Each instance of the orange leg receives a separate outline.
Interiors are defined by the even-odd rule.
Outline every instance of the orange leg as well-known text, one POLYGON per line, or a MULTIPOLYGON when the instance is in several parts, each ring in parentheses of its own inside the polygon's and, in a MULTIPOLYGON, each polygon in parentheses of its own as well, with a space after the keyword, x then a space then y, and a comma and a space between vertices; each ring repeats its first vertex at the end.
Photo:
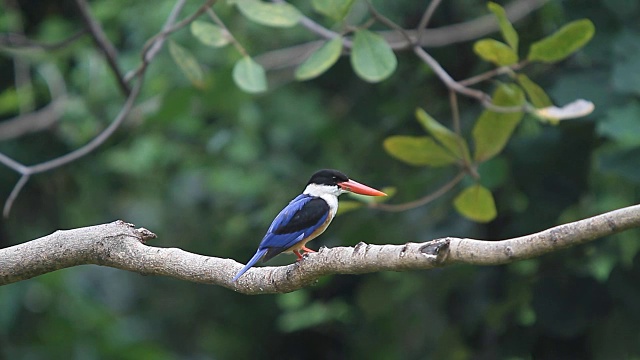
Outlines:
POLYGON ((305 246, 302 246, 301 250, 302 250, 306 253, 313 253, 317 252, 317 251, 310 249, 305 246))
POLYGON ((299 252, 298 250, 293 250, 293 252, 297 257, 297 261, 298 261, 302 260, 302 256, 299 252))

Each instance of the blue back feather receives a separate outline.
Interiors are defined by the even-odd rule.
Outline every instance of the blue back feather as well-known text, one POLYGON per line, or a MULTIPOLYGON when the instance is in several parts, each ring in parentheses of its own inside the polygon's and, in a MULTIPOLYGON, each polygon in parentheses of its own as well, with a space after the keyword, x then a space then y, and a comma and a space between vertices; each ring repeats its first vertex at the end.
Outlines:
POLYGON ((266 255, 268 259, 289 248, 306 238, 325 222, 329 214, 328 212, 321 217, 315 224, 300 230, 288 233, 276 234, 278 229, 288 224, 299 210, 306 204, 315 198, 309 195, 301 194, 294 199, 276 216, 260 244, 256 253, 242 269, 238 273, 233 279, 234 282, 266 255))
POLYGON ((270 248, 280 249, 283 251, 294 245, 308 236, 327 220, 328 213, 321 217, 317 223, 307 228, 289 233, 279 234, 275 234, 277 229, 289 223, 295 214, 306 204, 315 198, 309 195, 301 194, 294 199, 276 216, 259 246, 259 249, 270 248))

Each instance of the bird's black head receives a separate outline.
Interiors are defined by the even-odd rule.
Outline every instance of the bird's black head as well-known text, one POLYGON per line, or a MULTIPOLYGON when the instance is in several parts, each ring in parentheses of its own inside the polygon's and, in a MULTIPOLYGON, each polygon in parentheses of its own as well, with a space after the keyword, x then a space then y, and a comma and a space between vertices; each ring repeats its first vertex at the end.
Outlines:
POLYGON ((349 181, 349 178, 344 174, 336 170, 332 169, 322 169, 313 174, 310 179, 307 185, 311 184, 326 185, 333 186, 339 183, 349 181))

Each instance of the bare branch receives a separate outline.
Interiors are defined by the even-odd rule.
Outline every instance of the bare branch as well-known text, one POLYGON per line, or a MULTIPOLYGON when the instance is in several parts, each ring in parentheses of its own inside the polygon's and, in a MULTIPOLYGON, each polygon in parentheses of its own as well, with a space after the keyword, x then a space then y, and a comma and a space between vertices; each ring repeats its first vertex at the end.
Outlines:
POLYGON ((500 75, 509 74, 514 73, 514 71, 519 70, 523 68, 530 63, 525 59, 518 63, 513 65, 505 66, 498 67, 481 74, 476 75, 467 79, 459 81, 458 83, 464 86, 468 86, 473 85, 500 75))
POLYGON ((51 102, 44 107, 36 111, 18 116, 14 118, 0 122, 0 141, 16 138, 28 133, 44 130, 54 124, 62 114, 67 100, 67 93, 64 81, 58 70, 52 64, 45 64, 40 71, 48 86, 51 98, 51 102))
POLYGON ((479 265, 497 265, 535 257, 640 226, 640 205, 634 205, 582 220, 558 226, 535 234, 499 241, 489 241, 449 237, 422 243, 408 243, 404 245, 372 245, 360 243, 354 247, 321 248, 319 252, 306 255, 302 261, 286 266, 253 268, 236 283, 231 282, 232 277, 243 265, 230 259, 202 256, 174 248, 159 248, 147 246, 143 243, 156 235, 143 228, 135 229, 133 225, 118 221, 107 224, 57 232, 44 237, 8 248, 0 249, 0 286, 24 280, 56 270, 84 264, 96 264, 140 273, 146 275, 162 275, 188 281, 222 286, 247 294, 258 294, 290 292, 312 284, 322 276, 334 274, 357 274, 384 271, 424 270, 460 263, 479 265))
POLYGON ((104 54, 110 67, 116 78, 118 84, 125 96, 129 95, 131 90, 125 81, 123 75, 117 62, 118 53, 112 43, 110 42, 99 23, 92 15, 86 0, 75 0, 76 4, 87 27, 95 43, 101 50, 104 54))
POLYGON ((143 48, 142 55, 142 62, 136 70, 128 73, 125 77, 125 81, 130 81, 130 80, 144 71, 148 65, 161 49, 167 36, 176 31, 188 25, 192 22, 214 4, 218 0, 207 0, 198 10, 188 17, 175 24, 174 23, 179 13, 186 2, 186 0, 178 0, 163 27, 162 31, 148 40, 143 48))
MULTIPOLYGON (((340 36, 340 34, 329 29, 321 25, 305 15, 301 15, 300 24, 312 32, 328 40, 340 36)), ((273 3, 287 3, 286 1, 282 0, 272 0, 273 3)), ((352 46, 350 40, 348 43, 348 47, 352 46)))
MULTIPOLYGON (((23 175, 12 191, 4 206, 4 217, 8 216, 12 203, 31 175, 51 170, 76 160, 86 155, 104 143, 115 131, 126 118, 130 112, 142 88, 144 73, 149 63, 161 48, 167 35, 187 25, 205 11, 215 0, 207 0, 194 14, 174 25, 176 19, 186 0, 178 0, 163 27, 162 31, 147 42, 143 51, 143 64, 129 76, 127 81, 139 76, 138 81, 130 92, 124 104, 119 113, 110 125, 87 144, 63 156, 31 166, 26 166, 0 153, 0 162, 23 175)), ((85 0, 78 0, 82 9, 85 0)), ((95 29, 91 31, 103 31, 95 29)))
POLYGON ((8 218, 10 211, 15 200, 22 189, 26 184, 30 177, 29 173, 21 176, 17 183, 15 185, 10 194, 5 202, 3 209, 3 217, 8 218))
POLYGON ((229 30, 222 20, 218 17, 214 10, 208 7, 207 13, 212 20, 219 26, 223 28, 231 42, 239 53, 243 56, 248 56, 248 52, 246 50, 229 30))
MULTIPOLYGON (((31 175, 48 171, 61 166, 65 165, 82 157, 93 151, 108 139, 128 116, 140 92, 143 81, 142 77, 134 86, 121 110, 112 123, 97 136, 88 143, 81 147, 67 154, 57 158, 34 165, 28 166, 21 165, 3 154, 0 154, 0 162, 17 171, 24 176, 21 181, 31 175)), ((4 208, 4 217, 8 216, 11 206, 8 198, 4 208)), ((15 186, 11 194, 14 198, 22 187, 15 186)))
POLYGON ((457 175, 446 183, 436 191, 416 200, 405 203, 399 204, 373 203, 367 205, 371 208, 373 208, 387 211, 398 212, 404 211, 416 208, 427 204, 442 196, 455 187, 465 176, 465 172, 460 171, 457 175))
MULTIPOLYGON (((420 35, 421 40, 419 45, 425 48, 441 47, 477 39, 500 30, 493 15, 486 15, 463 23, 434 28, 426 29, 420 35)), ((308 55, 323 44, 325 40, 318 40, 281 49, 274 50, 255 57, 255 60, 268 70, 284 69, 297 66, 306 59, 308 55)), ((515 0, 504 6, 510 22, 516 22, 543 6, 549 0, 515 0)), ((418 34, 416 30, 406 30, 410 40, 406 39, 404 35, 394 30, 378 32, 390 45, 395 50, 405 50, 412 49, 418 34)))
POLYGON ((40 50, 49 51, 58 50, 66 47, 86 34, 86 30, 80 30, 73 34, 67 38, 54 43, 46 43, 32 40, 21 34, 14 33, 0 34, 0 49, 25 48, 42 49, 40 50))
POLYGON ((432 0, 431 2, 425 11, 416 29, 417 35, 416 43, 420 45, 424 31, 427 27, 435 11, 440 4, 442 0, 432 0))

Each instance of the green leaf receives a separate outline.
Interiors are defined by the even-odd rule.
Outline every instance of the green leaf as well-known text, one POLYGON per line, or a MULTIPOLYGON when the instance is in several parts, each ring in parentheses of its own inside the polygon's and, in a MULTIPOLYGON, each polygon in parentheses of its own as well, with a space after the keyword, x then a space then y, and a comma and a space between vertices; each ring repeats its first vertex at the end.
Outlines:
POLYGON ((246 56, 237 61, 233 69, 232 75, 235 82, 242 90, 251 93, 259 93, 267 90, 267 82, 265 72, 262 66, 257 63, 251 58, 246 56))
POLYGON ((296 79, 301 80, 306 80, 314 78, 320 75, 334 65, 341 55, 342 47, 342 37, 336 37, 326 43, 316 51, 296 69, 295 74, 296 79))
MULTIPOLYGON (((524 114, 523 112, 512 112, 510 113, 485 110, 481 115, 474 127, 472 133, 475 145, 475 160, 481 162, 489 159, 499 153, 504 147, 522 118, 524 114)), ((510 106, 519 106, 523 105, 525 100, 523 91, 516 84, 501 84, 493 94, 492 101, 494 105, 509 107, 510 106)))
POLYGON ((19 107, 19 99, 17 91, 13 88, 8 88, 1 93, 0 94, 0 114, 3 114, 16 111, 19 107))
POLYGON ((587 19, 583 19, 574 21, 566 25, 553 34, 539 41, 532 44, 528 56, 528 60, 533 61, 539 61, 549 63, 557 62, 569 56, 584 46, 593 37, 595 30, 593 23, 587 19))
POLYGON ((476 42, 473 47, 474 52, 484 60, 495 64, 498 66, 505 66, 517 63, 518 57, 514 50, 507 45, 499 41, 492 39, 481 39, 476 42))
POLYGON ((525 91, 527 95, 534 107, 538 108, 542 108, 554 105, 544 90, 538 85, 531 80, 524 74, 518 74, 517 79, 520 85, 525 91))
POLYGON ((180 69, 195 87, 200 88, 204 88, 204 74, 199 64, 194 56, 186 49, 172 41, 170 41, 168 46, 170 54, 180 69))
POLYGON ((471 157, 469 151, 466 141, 461 137, 444 126, 442 125, 422 109, 419 107, 416 111, 416 117, 425 129, 428 132, 442 145, 460 160, 470 161, 471 157))
POLYGON ((449 152, 435 142, 433 138, 427 137, 399 136, 392 136, 385 139, 383 145, 386 151, 392 156, 408 164, 416 166, 445 166, 456 162, 456 158, 449 152))
POLYGON ((481 185, 478 184, 464 189, 454 200, 454 206, 459 213, 469 219, 478 222, 484 223, 493 220, 497 214, 494 199, 490 191, 481 185))
POLYGON ((518 51, 518 46, 519 40, 518 35, 510 21, 508 19, 505 11, 503 7, 493 2, 489 2, 487 6, 491 12, 495 15, 498 21, 502 36, 516 54, 518 51))
POLYGON ((218 26, 214 24, 204 21, 193 21, 190 26, 191 33, 200 41, 204 44, 213 47, 221 47, 226 45, 230 42, 230 38, 228 33, 225 29, 218 26))
POLYGON ((353 4, 355 0, 313 0, 312 4, 314 8, 317 12, 322 14, 336 21, 341 21, 347 15, 353 4))
POLYGON ((355 210, 364 206, 365 205, 363 202, 357 201, 343 200, 341 201, 340 201, 338 209, 336 215, 341 215, 348 212, 355 210))
POLYGON ((352 66, 357 75, 364 80, 372 83, 381 81, 387 78, 395 71, 397 64, 397 60, 392 50, 387 42, 379 35, 367 30, 357 30, 355 33, 351 55, 351 60, 352 66))
POLYGON ((291 27, 296 25, 303 15, 292 5, 288 3, 268 3, 257 0, 238 0, 236 3, 241 13, 249 19, 255 22, 266 26, 277 27, 291 27))

